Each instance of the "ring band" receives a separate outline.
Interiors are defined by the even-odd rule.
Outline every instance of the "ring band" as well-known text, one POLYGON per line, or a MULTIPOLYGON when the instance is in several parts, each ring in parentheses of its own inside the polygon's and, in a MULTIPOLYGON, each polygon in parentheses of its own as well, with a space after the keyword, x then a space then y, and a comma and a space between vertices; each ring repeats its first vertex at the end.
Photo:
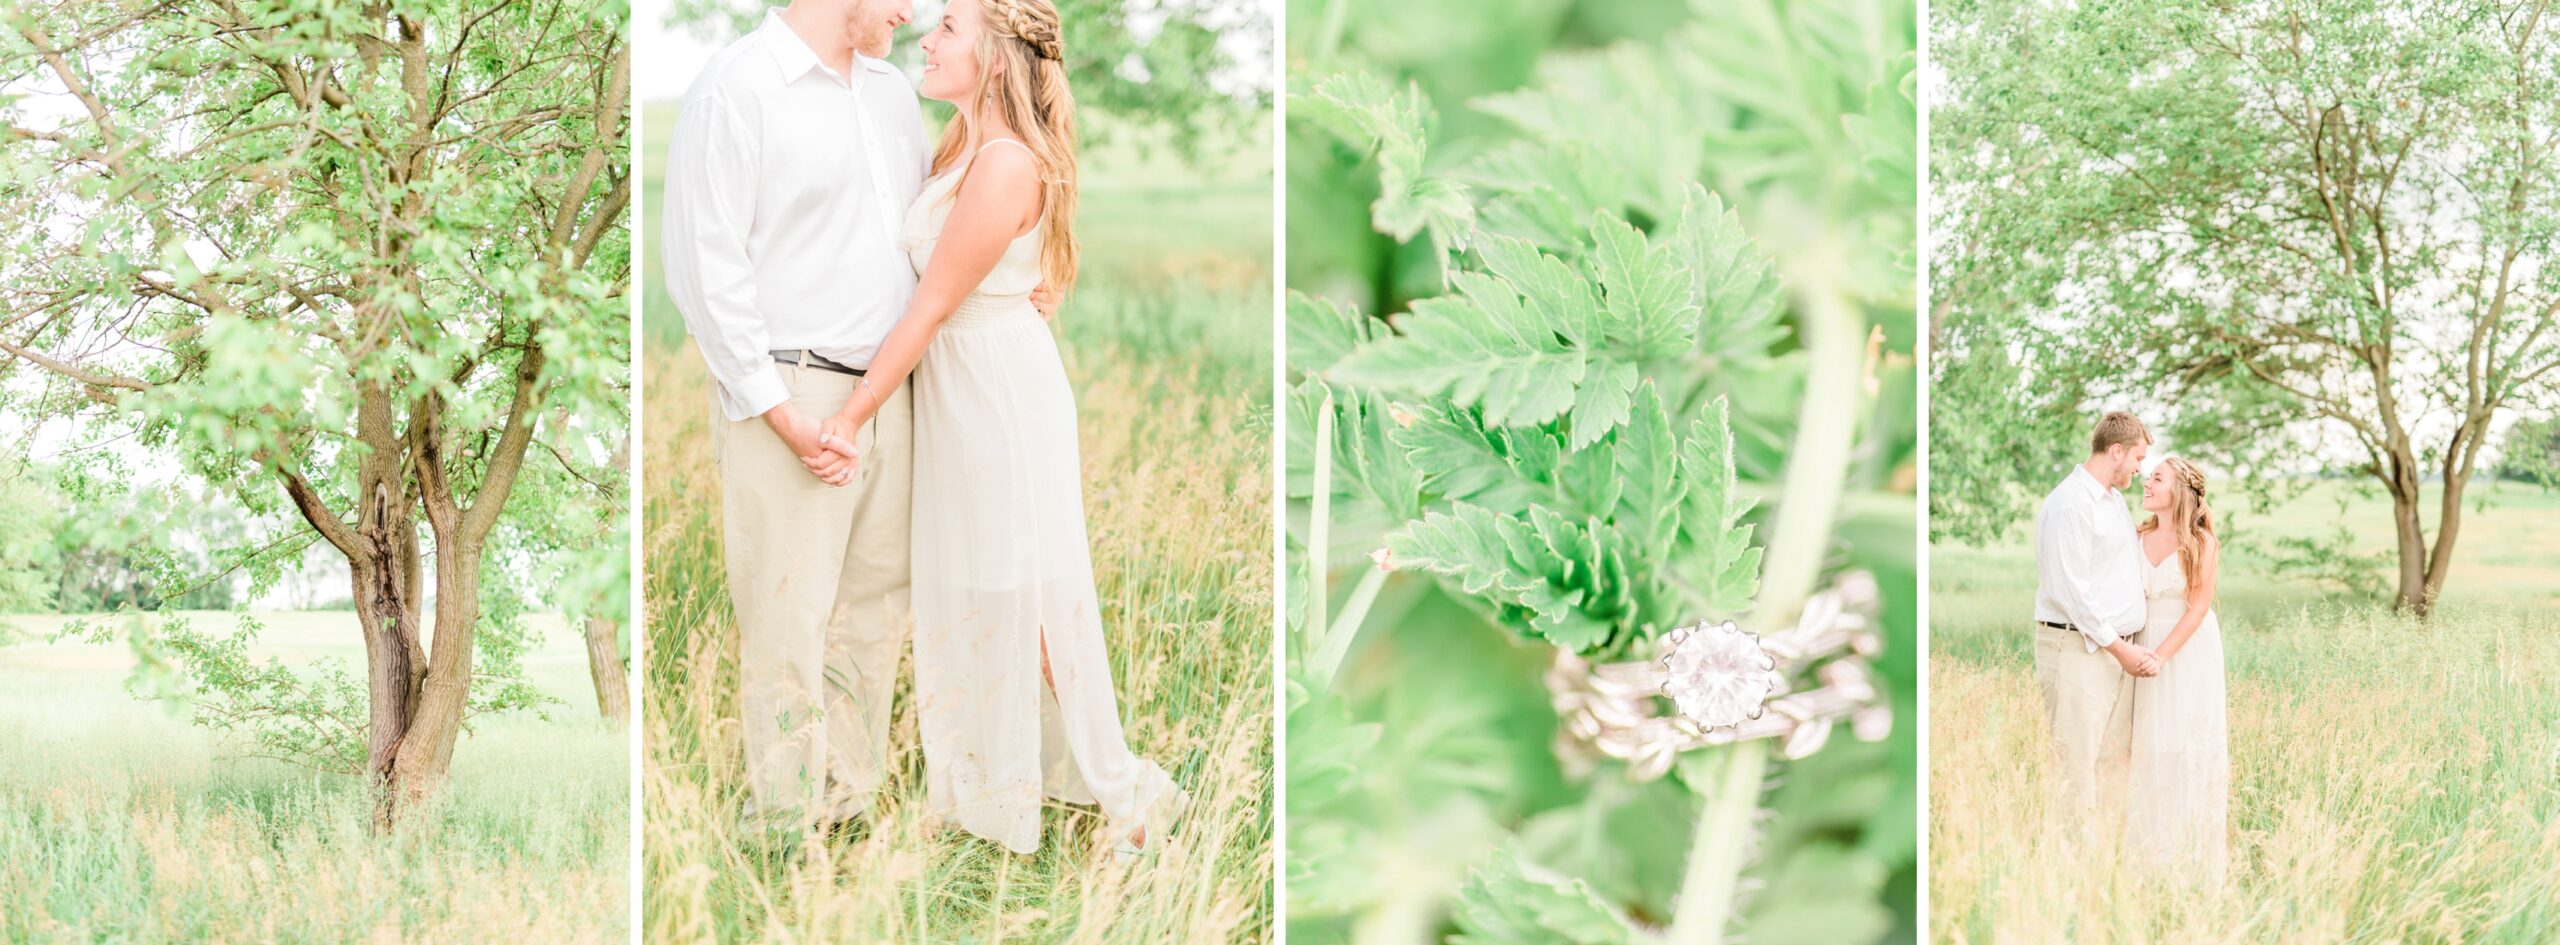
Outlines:
POLYGON ((1871 742, 1891 732, 1891 710, 1874 684, 1868 660, 1882 650, 1877 624, 1881 593, 1871 574, 1854 571, 1807 601, 1794 626, 1763 637, 1742 631, 1730 621, 1701 622, 1659 637, 1657 658, 1595 665, 1560 649, 1545 678, 1562 724, 1555 748, 1569 767, 1585 772, 1604 759, 1625 762, 1630 777, 1641 782, 1661 777, 1684 751, 1758 738, 1778 738, 1784 758, 1799 759, 1821 748, 1838 722, 1847 721, 1854 736, 1871 742), (1797 680, 1809 675, 1812 688, 1795 689, 1797 680))

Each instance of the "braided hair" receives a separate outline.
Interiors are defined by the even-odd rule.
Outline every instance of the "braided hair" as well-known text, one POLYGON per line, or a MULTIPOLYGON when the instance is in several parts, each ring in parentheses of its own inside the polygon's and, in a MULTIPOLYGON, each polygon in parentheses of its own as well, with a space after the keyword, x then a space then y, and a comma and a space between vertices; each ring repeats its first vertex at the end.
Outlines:
POLYGON ((980 68, 979 87, 972 103, 962 103, 959 115, 946 129, 932 159, 933 172, 943 172, 962 158, 973 136, 971 127, 981 108, 992 108, 1030 151, 1041 180, 1043 237, 1040 261, 1042 275, 1053 289, 1065 293, 1075 280, 1079 248, 1072 231, 1078 171, 1075 149, 1075 104, 1067 84, 1061 17, 1052 0, 979 0, 983 24, 975 52, 980 68))

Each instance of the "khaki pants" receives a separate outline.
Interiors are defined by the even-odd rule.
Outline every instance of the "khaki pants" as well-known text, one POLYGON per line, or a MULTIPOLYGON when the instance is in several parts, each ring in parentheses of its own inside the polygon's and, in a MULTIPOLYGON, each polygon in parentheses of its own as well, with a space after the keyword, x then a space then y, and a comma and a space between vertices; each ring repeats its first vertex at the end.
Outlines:
POLYGON ((2087 652, 2082 634, 2036 625, 2035 666, 2050 725, 2058 785, 2084 828, 2111 837, 2122 811, 2131 751, 2133 677, 2124 672, 2113 656, 2104 650, 2087 652))
MULTIPOLYGON (((723 495, 723 528, 728 580, 740 634, 740 704, 749 794, 746 813, 829 822, 850 818, 881 783, 886 763, 889 715, 910 614, 909 589, 912 412, 903 386, 856 439, 862 462, 854 482, 833 488, 816 479, 759 417, 736 422, 713 416, 723 495)), ((851 376, 786 364, 779 367, 796 408, 815 420, 839 410, 859 381, 851 376)))

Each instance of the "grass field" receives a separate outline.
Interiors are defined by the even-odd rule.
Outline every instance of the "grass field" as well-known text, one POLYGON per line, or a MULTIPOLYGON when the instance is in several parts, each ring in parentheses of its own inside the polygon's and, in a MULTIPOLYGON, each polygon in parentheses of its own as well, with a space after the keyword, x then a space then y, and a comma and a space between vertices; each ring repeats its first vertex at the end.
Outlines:
MULTIPOLYGON (((891 779, 864 835, 843 841, 742 834, 737 822, 743 788, 736 696, 736 631, 723 579, 706 376, 647 260, 645 607, 644 927, 650 941, 1218 943, 1264 941, 1272 914, 1270 458, 1271 221, 1268 145, 1248 143, 1212 175, 1123 150, 1088 155, 1079 231, 1086 244, 1082 280, 1058 319, 1079 406, 1087 513, 1115 681, 1129 741, 1194 795, 1194 806, 1155 861, 1125 868, 1109 856, 1093 810, 1053 805, 1044 819, 1042 850, 1029 857, 926 823, 913 709, 902 701, 894 719, 891 779)), ((648 121, 654 154, 673 116, 653 107, 648 121)))
MULTIPOLYGON (((366 795, 356 779, 240 756, 240 747, 123 688, 135 658, 123 644, 45 643, 63 617, 9 617, 17 644, 0 647, 0 943, 330 943, 423 941, 621 943, 628 937, 629 773, 628 736, 598 722, 581 643, 555 619, 536 619, 538 645, 525 659, 530 680, 559 701, 544 718, 523 712, 476 720, 455 750, 450 780, 430 809, 415 811, 391 838, 370 836, 366 795)), ((265 614, 257 653, 298 665, 332 658, 361 673, 361 645, 351 613, 265 614)), ((230 627, 228 614, 190 614, 200 631, 230 627)))
MULTIPOLYGON (((2027 623, 2034 590, 2033 557, 2023 538, 1985 549, 1943 545, 1932 552, 1930 735, 1931 914, 1936 942, 2546 943, 2560 939, 2560 599, 2560 497, 2505 484, 2474 489, 2488 504, 2468 517, 2442 605, 2428 621, 2393 615, 2387 605, 2264 575, 2246 555, 2227 556, 2219 606, 2229 667, 2231 881, 2219 891, 2182 888, 2175 878, 2114 868, 2107 853, 2067 854, 2057 838, 2064 814, 2045 778, 2047 730, 2033 675, 2027 623)), ((2366 552, 2389 547, 2388 505, 2324 486, 2283 507, 2239 516, 2239 527, 2323 534, 2344 520, 2366 552)))

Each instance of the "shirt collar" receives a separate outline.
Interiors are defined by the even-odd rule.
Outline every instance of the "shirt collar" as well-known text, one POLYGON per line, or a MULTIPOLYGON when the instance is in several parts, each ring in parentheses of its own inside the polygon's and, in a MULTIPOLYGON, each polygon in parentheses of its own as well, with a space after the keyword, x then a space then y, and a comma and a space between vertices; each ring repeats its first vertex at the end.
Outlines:
POLYGON ((2093 497, 2103 499, 2117 496, 2119 491, 2114 488, 2107 486, 2099 481, 2086 469, 2085 465, 2075 465, 2073 478, 2083 482, 2093 497))
POLYGON ((777 9, 769 10, 758 31, 773 55, 781 80, 787 84, 812 71, 827 72, 817 55, 808 45, 782 18, 777 9))

